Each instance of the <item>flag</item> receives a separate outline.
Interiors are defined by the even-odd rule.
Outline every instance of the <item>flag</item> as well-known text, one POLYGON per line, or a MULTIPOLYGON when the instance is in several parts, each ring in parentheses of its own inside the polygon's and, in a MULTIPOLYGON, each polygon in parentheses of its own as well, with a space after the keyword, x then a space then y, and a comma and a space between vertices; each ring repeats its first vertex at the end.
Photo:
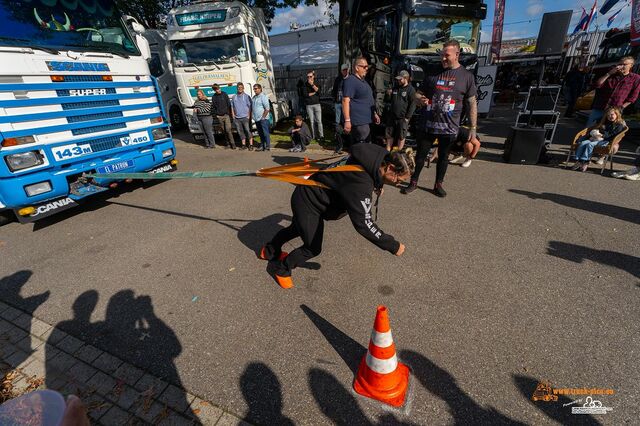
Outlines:
POLYGON ((585 25, 586 25, 588 20, 588 16, 586 12, 583 7, 581 17, 573 31, 572 35, 584 30, 585 25))
POLYGON ((640 0, 632 0, 631 4, 632 6, 631 25, 631 29, 630 42, 631 46, 636 46, 640 45, 640 0))
POLYGON ((495 0, 494 18, 493 27, 492 38, 491 51, 492 55, 495 59, 499 59, 500 55, 502 36, 505 4, 505 0, 495 0))
POLYGON ((616 3, 618 3, 619 0, 605 0, 604 4, 602 6, 599 11, 601 15, 604 15, 608 13, 616 3))
POLYGON ((611 26, 618 15, 624 8, 625 6, 622 7, 608 18, 607 27, 608 28, 611 26))
POLYGON ((596 9, 597 7, 597 0, 594 0, 594 3, 589 14, 587 23, 583 29, 583 31, 588 31, 589 28, 594 19, 596 19, 597 15, 596 9))

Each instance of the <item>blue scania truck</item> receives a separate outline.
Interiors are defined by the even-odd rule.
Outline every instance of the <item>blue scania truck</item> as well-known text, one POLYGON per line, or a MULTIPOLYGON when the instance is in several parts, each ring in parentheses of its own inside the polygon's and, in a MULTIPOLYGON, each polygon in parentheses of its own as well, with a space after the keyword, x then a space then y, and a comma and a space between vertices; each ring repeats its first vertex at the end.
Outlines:
POLYGON ((149 44, 143 37, 129 33, 114 0, 0 0, 0 214, 5 221, 14 215, 21 222, 32 222, 77 205, 84 199, 118 184, 115 179, 93 179, 85 175, 90 173, 137 172, 164 172, 174 170, 177 164, 175 148, 157 82, 150 74, 147 60, 150 56, 149 44))

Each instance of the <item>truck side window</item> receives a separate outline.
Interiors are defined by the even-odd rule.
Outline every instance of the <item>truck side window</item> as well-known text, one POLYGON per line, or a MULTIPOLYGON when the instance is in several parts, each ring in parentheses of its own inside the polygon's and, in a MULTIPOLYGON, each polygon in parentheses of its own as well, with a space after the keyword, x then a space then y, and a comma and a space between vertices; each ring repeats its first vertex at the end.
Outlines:
POLYGON ((249 43, 249 48, 250 58, 252 63, 257 63, 256 52, 256 51, 254 43, 254 37, 252 36, 248 36, 249 43))
POLYGON ((393 33, 394 19, 393 14, 387 14, 379 17, 376 23, 375 40, 375 50, 380 53, 387 53, 389 54, 393 52, 393 33))
POLYGON ((164 74, 164 70, 158 53, 152 53, 151 57, 149 60, 149 65, 150 73, 156 78, 164 74))

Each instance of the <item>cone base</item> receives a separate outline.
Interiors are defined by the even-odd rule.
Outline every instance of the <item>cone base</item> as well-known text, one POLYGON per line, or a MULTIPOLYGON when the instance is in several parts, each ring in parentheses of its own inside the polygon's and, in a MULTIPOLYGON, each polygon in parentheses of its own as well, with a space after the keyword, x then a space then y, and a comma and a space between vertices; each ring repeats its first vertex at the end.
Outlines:
POLYGON ((364 357, 361 363, 353 385, 355 391, 359 394, 366 397, 377 400, 386 404, 396 407, 400 407, 404 405, 408 388, 410 371, 408 366, 399 362, 396 371, 390 374, 397 376, 398 383, 393 388, 380 390, 374 388, 362 377, 360 373, 364 368, 369 369, 366 363, 366 357, 364 357))

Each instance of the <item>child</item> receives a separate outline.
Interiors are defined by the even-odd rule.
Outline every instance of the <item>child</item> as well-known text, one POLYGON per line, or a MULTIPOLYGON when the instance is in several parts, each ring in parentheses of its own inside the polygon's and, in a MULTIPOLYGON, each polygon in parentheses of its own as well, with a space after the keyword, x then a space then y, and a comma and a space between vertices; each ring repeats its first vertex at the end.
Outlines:
POLYGON ((309 128, 303 120, 302 115, 297 115, 294 121, 294 125, 289 131, 291 137, 292 143, 292 147, 288 152, 302 152, 306 151, 306 146, 311 142, 312 136, 309 128))
POLYGON ((622 117, 621 110, 615 106, 607 108, 601 121, 592 131, 589 138, 581 141, 575 152, 576 162, 571 170, 576 170, 580 169, 583 172, 587 170, 588 166, 593 150, 597 146, 606 146, 620 133, 627 127, 622 117), (601 137, 600 141, 598 136, 594 136, 593 130, 597 130, 601 137))

